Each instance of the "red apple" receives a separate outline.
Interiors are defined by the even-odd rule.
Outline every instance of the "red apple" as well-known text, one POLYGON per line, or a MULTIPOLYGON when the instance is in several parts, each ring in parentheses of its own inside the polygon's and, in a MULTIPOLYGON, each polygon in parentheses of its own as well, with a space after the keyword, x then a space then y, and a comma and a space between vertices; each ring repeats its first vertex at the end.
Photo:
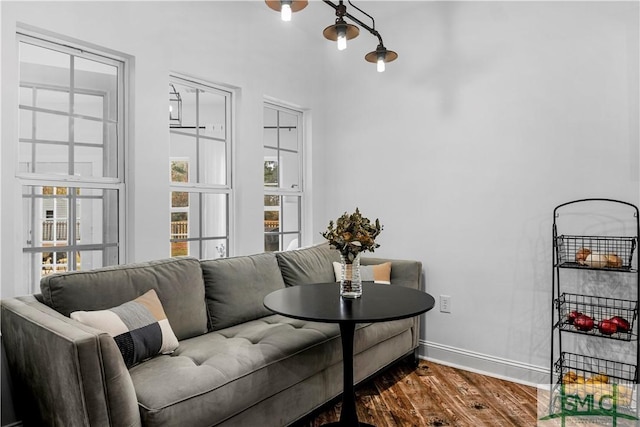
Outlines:
POLYGON ((575 318, 574 323, 573 323, 575 328, 582 331, 588 331, 592 330, 594 326, 594 322, 592 318, 586 315, 582 314, 575 318))
POLYGON ((612 335, 612 334, 617 332, 618 328, 616 324, 611 320, 606 320, 606 319, 599 322, 598 328, 600 332, 601 333, 605 335, 612 335))
POLYGON ((569 324, 574 324, 575 319, 581 315, 582 315, 582 313, 576 310, 572 311, 567 315, 567 320, 569 324))
POLYGON ((615 324, 617 328, 617 332, 621 332, 625 333, 629 332, 630 328, 630 324, 627 320, 620 316, 615 316, 610 319, 611 322, 615 324))

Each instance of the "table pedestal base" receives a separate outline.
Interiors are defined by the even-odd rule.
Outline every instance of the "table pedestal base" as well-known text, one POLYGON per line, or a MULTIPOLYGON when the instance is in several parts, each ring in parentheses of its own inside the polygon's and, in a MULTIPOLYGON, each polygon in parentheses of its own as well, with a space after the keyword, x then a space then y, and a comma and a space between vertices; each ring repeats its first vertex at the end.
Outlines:
POLYGON ((356 412, 353 367, 353 346, 355 327, 355 322, 340 322, 340 326, 343 356, 343 401, 340 418, 339 422, 324 424, 323 427, 376 427, 370 424, 359 422, 356 412))

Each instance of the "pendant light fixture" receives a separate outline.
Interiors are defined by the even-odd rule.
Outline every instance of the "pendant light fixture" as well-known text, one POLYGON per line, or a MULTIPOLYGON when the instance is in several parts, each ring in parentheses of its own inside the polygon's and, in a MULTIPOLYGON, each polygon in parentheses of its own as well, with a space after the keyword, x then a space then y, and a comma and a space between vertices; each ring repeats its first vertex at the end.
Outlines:
POLYGON ((337 41, 338 50, 344 50, 347 46, 347 40, 353 39, 359 35, 359 30, 357 26, 345 22, 344 17, 346 13, 346 8, 341 0, 335 12, 337 17, 334 25, 329 26, 324 29, 323 34, 326 39, 333 41, 337 41))
MULTIPOLYGON (((348 4, 372 20, 371 26, 364 23, 359 19, 348 13, 343 0, 339 1, 337 5, 333 1, 323 0, 324 3, 334 8, 336 17, 335 24, 326 27, 323 32, 324 37, 332 41, 336 41, 339 50, 344 50, 347 46, 347 40, 353 39, 359 35, 359 27, 344 20, 346 18, 368 31, 369 33, 378 38, 379 43, 375 51, 370 52, 365 55, 365 61, 377 64, 377 71, 381 72, 385 71, 386 63, 394 61, 399 56, 396 52, 386 49, 380 34, 375 28, 375 22, 374 18, 348 0, 348 4)), ((291 13, 301 10, 308 5, 308 1, 290 0, 265 0, 268 6, 275 11, 280 11, 283 20, 288 21, 291 19, 291 13)))
POLYGON ((281 19, 284 21, 291 21, 292 13, 297 12, 305 8, 308 4, 308 0, 265 0, 267 6, 276 11, 281 12, 281 19))

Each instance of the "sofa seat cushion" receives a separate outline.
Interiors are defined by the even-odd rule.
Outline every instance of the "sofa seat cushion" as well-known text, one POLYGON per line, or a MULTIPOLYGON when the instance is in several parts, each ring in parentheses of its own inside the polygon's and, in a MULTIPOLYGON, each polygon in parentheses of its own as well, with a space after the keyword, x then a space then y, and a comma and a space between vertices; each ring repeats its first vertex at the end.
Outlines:
MULTIPOLYGON (((295 320, 278 315, 272 315, 180 342, 179 348, 171 355, 162 355, 134 367, 130 371, 137 395, 143 424, 147 426, 187 425, 192 426, 214 425, 240 412, 244 409, 297 384, 327 368, 342 362, 342 351, 338 325, 295 320)), ((359 325, 355 337, 355 354, 359 353, 381 342, 403 333, 412 326, 412 319, 406 319, 390 322, 359 325)))

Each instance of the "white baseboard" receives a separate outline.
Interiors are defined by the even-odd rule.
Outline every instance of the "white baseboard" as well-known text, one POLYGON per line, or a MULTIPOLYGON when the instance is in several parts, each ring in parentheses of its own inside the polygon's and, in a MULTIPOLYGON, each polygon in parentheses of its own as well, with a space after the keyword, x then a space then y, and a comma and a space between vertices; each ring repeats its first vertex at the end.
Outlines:
POLYGON ((497 378, 535 387, 539 384, 545 384, 549 382, 550 371, 549 367, 543 367, 502 358, 445 345, 428 341, 420 340, 420 357, 429 361, 497 378))

